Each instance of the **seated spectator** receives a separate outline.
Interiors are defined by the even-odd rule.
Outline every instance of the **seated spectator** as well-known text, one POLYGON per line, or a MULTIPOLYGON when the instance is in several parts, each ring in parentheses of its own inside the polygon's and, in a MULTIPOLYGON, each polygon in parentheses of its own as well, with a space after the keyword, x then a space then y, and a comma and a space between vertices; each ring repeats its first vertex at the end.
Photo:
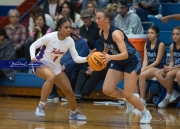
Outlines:
MULTIPOLYGON (((52 28, 51 28, 47 25, 46 24, 45 15, 42 13, 38 13, 40 14, 36 14, 35 17, 35 25, 32 32, 31 31, 30 36, 27 40, 25 46, 25 56, 26 60, 30 60, 30 54, 29 49, 32 43, 36 41, 38 39, 46 34, 51 32, 53 31, 52 28)), ((36 50, 36 54, 39 52, 40 48, 36 50)))
MULTIPOLYGON (((72 32, 71 37, 74 39, 75 43, 75 47, 77 51, 79 56, 85 57, 88 56, 89 52, 89 49, 87 44, 83 38, 82 39, 80 35, 78 34, 80 34, 80 30, 76 23, 72 23, 72 32)), ((78 69, 76 68, 81 69, 87 67, 87 63, 78 64, 74 62, 71 56, 69 51, 67 51, 63 56, 61 59, 61 63, 60 61, 62 67, 62 71, 64 71, 69 79, 70 81, 73 71, 73 70, 78 69)))
POLYGON ((159 35, 159 28, 157 26, 153 26, 149 28, 147 32, 148 40, 144 47, 144 57, 143 64, 141 70, 141 72, 139 76, 139 85, 140 97, 142 102, 146 107, 145 93, 146 95, 146 80, 150 80, 151 79, 155 76, 155 72, 162 68, 166 63, 166 57, 167 53, 166 52, 166 47, 164 43, 158 39, 159 35))
POLYGON ((75 23, 79 26, 77 27, 81 27, 83 24, 82 19, 81 21, 80 15, 76 12, 74 10, 73 6, 71 2, 65 1, 61 6, 59 10, 58 9, 58 13, 60 13, 64 15, 68 18, 69 18, 72 23, 75 23))
MULTIPOLYGON (((77 101, 82 101, 83 98, 86 94, 86 96, 90 96, 90 95, 93 91, 101 79, 105 79, 106 74, 108 70, 108 65, 106 68, 100 71, 94 71, 89 67, 86 68, 79 71, 77 78, 77 80, 75 84, 74 91, 75 96, 77 101)), ((104 46, 102 38, 100 38, 96 41, 95 46, 96 50, 98 51, 102 51, 104 50, 104 46)), ((110 63, 111 62, 107 63, 110 64, 110 63)))
POLYGON ((57 11, 57 9, 58 5, 57 0, 48 0, 48 2, 44 4, 43 9, 45 14, 49 14, 52 18, 55 22, 55 18, 57 11))
POLYGON ((96 17, 97 7, 97 3, 95 1, 91 1, 89 2, 88 2, 86 6, 86 10, 89 10, 91 12, 92 16, 92 21, 96 22, 96 17))
POLYGON ((11 9, 8 11, 8 15, 10 23, 11 24, 6 25, 5 28, 7 36, 10 38, 11 42, 13 45, 16 52, 17 59, 18 58, 24 57, 24 45, 26 37, 26 30, 24 26, 19 23, 19 21, 20 13, 15 9, 11 9))
POLYGON ((82 10, 85 10, 86 8, 86 6, 89 1, 93 1, 97 2, 98 8, 99 9, 101 9, 105 7, 109 4, 110 0, 83 0, 82 5, 82 10))
POLYGON ((171 15, 165 16, 161 18, 159 18, 163 23, 167 23, 169 19, 170 20, 180 20, 180 14, 173 14, 175 15, 171 15))
POLYGON ((153 12, 152 9, 154 6, 156 8, 155 4, 159 3, 159 1, 157 0, 145 0, 147 1, 141 0, 133 0, 133 8, 137 9, 136 10, 137 15, 140 17, 142 23, 143 22, 146 20, 147 16, 151 14, 155 15, 159 12, 154 11, 156 12, 153 12))
MULTIPOLYGON (((58 20, 66 16, 62 15, 64 14, 58 13, 57 14, 55 20, 55 25, 56 25, 58 20)), ((56 27, 55 31, 57 31, 59 29, 56 27)))
POLYGON ((73 8, 75 12, 79 13, 78 5, 79 6, 80 6, 82 2, 82 0, 58 0, 58 11, 59 9, 65 1, 71 2, 72 6, 72 8, 73 8))
MULTIPOLYGON (((30 16, 29 21, 29 25, 28 30, 29 28, 29 32, 30 34, 33 30, 35 25, 35 22, 34 24, 36 14, 42 13, 43 14, 44 14, 44 10, 37 6, 35 6, 31 8, 29 12, 30 16)), ((46 24, 54 30, 55 29, 55 25, 53 20, 49 14, 45 14, 45 18, 46 24)))
MULTIPOLYGON (((0 28, 0 59, 1 61, 6 60, 16 60, 16 54, 14 48, 14 47, 11 42, 7 35, 6 34, 5 30, 2 28, 0 28)), ((9 79, 13 81, 14 79, 14 74, 17 72, 13 69, 5 68, 0 68, 0 77, 4 77, 5 76, 9 79)))
POLYGON ((167 107, 168 104, 171 103, 179 97, 180 95, 177 91, 173 90, 174 79, 176 76, 176 75, 180 69, 180 53, 179 49, 180 43, 180 36, 179 38, 180 32, 180 27, 176 27, 173 29, 172 36, 174 43, 173 42, 170 46, 170 64, 167 66, 165 66, 161 69, 155 72, 155 76, 159 83, 166 88, 167 92, 166 96, 165 97, 158 105, 159 108, 163 108, 167 107))
POLYGON ((131 31, 133 27, 133 32, 134 30, 133 34, 143 34, 144 32, 141 22, 141 21, 137 14, 136 15, 136 11, 132 8, 129 8, 127 4, 126 0, 122 0, 119 2, 121 2, 119 14, 115 17, 115 26, 120 29, 125 33, 128 34, 132 33, 131 31))
POLYGON ((99 33, 99 29, 97 25, 94 21, 91 21, 92 17, 92 15, 90 11, 88 10, 85 10, 81 11, 81 18, 84 23, 84 24, 80 29, 80 34, 85 40, 88 44, 89 48, 92 49, 94 48, 94 44, 96 40, 100 38, 99 33))
MULTIPOLYGON (((73 87, 73 85, 71 79, 73 72, 76 69, 83 69, 87 67, 87 63, 78 64, 74 62, 69 51, 67 51, 63 56, 61 59, 61 63, 60 61, 62 67, 62 71, 65 72, 65 73, 70 81, 73 87)), ((78 24, 72 23, 72 32, 71 36, 73 39, 75 43, 75 47, 77 51, 79 56, 85 57, 88 56, 89 52, 89 49, 87 44, 85 40, 79 35, 80 31, 79 27, 76 25, 78 24)), ((52 100, 58 100, 58 95, 56 89, 55 85, 54 87, 53 85, 53 89, 50 95, 47 100, 49 101, 52 100)), ((63 101, 66 101, 66 99, 67 98, 63 97, 63 101)))

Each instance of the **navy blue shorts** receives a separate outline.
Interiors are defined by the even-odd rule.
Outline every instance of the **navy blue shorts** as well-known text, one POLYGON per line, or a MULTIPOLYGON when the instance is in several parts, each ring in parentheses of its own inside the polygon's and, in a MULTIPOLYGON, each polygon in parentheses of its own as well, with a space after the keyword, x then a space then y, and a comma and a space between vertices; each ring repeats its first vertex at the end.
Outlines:
POLYGON ((110 65, 109 69, 112 69, 117 70, 122 72, 131 73, 133 71, 134 71, 139 75, 141 71, 142 64, 142 60, 138 51, 134 54, 134 55, 125 62, 121 63, 121 61, 112 61, 112 63, 110 65))

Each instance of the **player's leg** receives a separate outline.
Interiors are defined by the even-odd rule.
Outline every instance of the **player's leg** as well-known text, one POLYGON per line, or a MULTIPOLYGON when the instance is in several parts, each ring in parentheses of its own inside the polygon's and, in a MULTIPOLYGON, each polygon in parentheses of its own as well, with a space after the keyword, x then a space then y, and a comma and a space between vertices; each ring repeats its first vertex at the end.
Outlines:
POLYGON ((86 120, 86 117, 82 115, 77 111, 76 106, 76 102, 74 94, 72 90, 71 84, 70 84, 69 80, 64 72, 61 72, 61 73, 57 75, 55 79, 55 83, 62 91, 65 95, 69 106, 71 111, 70 114, 69 119, 78 120, 86 120))
POLYGON ((114 69, 109 69, 106 75, 103 86, 103 93, 107 95, 108 96, 118 98, 124 98, 123 94, 123 90, 122 90, 118 88, 117 89, 117 84, 123 79, 124 73, 116 70, 114 69))
POLYGON ((136 71, 134 71, 130 73, 126 73, 125 71, 124 76, 124 96, 128 102, 129 102, 135 107, 139 110, 140 110, 142 114, 142 119, 141 117, 140 123, 150 123, 150 121, 152 118, 148 110, 147 111, 145 107, 139 98, 133 95, 134 89, 135 89, 138 78, 138 73, 137 75, 136 71), (132 81, 129 81, 130 80, 132 81))
POLYGON ((179 70, 176 74, 176 78, 179 86, 180 88, 180 72, 179 70))
MULTIPOLYGON (((177 71, 179 71, 180 69, 180 68, 175 68, 177 69, 174 69, 166 73, 166 77, 164 78, 161 77, 157 78, 160 83, 163 84, 164 87, 166 87, 167 91, 166 97, 158 104, 158 107, 163 108, 164 108, 170 103, 177 99, 179 96, 180 95, 177 91, 173 90, 174 79, 176 76, 177 71)), ((157 76, 157 73, 156 74, 157 76)))
POLYGON ((142 72, 141 73, 139 76, 139 80, 138 78, 139 82, 139 88, 141 101, 142 101, 145 106, 146 104, 145 96, 146 92, 146 81, 153 78, 154 77, 154 73, 159 69, 154 67, 153 67, 151 68, 150 68, 142 72))
POLYGON ((45 80, 44 84, 43 84, 41 92, 41 96, 39 105, 36 110, 35 114, 37 115, 35 116, 45 116, 44 108, 46 101, 52 90, 53 85, 55 81, 55 75, 53 71, 43 64, 41 65, 38 67, 37 67, 35 72, 37 76, 45 80))

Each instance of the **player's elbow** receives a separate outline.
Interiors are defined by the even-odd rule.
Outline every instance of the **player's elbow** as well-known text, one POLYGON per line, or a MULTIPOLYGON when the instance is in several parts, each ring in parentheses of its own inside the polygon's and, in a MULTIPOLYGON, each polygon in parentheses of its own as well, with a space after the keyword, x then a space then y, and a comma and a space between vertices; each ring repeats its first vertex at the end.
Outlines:
POLYGON ((124 59, 128 59, 128 53, 124 53, 124 59))

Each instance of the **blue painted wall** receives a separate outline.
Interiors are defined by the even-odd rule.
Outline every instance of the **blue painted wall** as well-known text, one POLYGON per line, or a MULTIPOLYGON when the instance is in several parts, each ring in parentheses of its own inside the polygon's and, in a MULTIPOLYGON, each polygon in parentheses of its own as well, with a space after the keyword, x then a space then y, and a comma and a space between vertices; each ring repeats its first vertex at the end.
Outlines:
POLYGON ((8 11, 11 9, 13 9, 17 7, 15 6, 0 6, 0 16, 7 16, 8 11))

